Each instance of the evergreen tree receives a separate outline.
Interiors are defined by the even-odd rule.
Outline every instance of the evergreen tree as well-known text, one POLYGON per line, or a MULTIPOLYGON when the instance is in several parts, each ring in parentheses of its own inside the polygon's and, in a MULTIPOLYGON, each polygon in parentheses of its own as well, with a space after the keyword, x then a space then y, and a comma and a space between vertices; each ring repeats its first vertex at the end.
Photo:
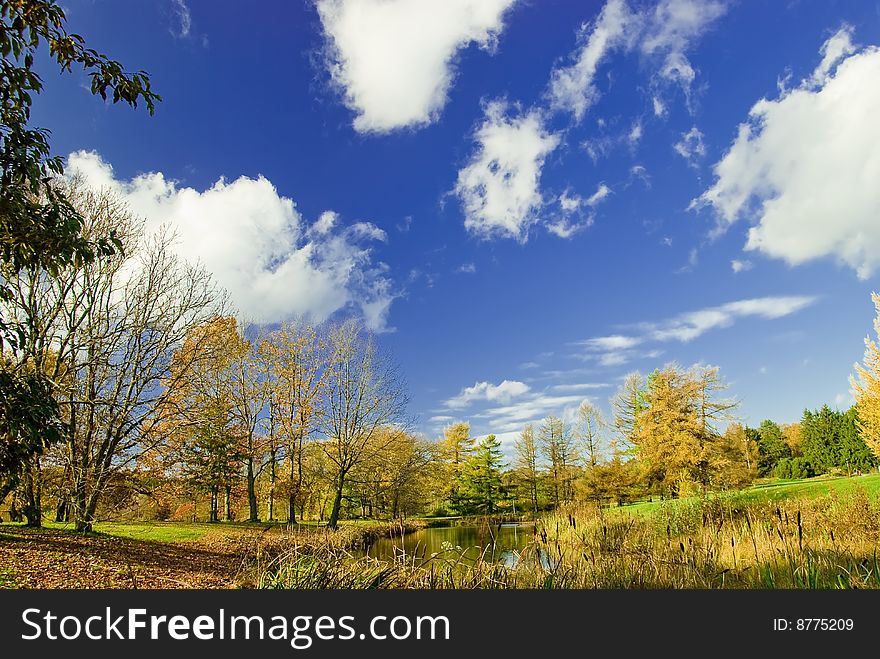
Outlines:
POLYGON ((494 434, 490 434, 478 443, 468 461, 464 476, 464 491, 470 507, 473 511, 489 514, 496 512, 499 504, 504 498, 501 470, 507 466, 503 459, 501 448, 501 443, 494 434))
POLYGON ((759 455, 758 460, 758 473, 762 476, 768 476, 772 474, 777 463, 784 458, 791 457, 791 450, 785 439, 782 431, 778 424, 770 420, 764 420, 754 435, 757 441, 759 455))

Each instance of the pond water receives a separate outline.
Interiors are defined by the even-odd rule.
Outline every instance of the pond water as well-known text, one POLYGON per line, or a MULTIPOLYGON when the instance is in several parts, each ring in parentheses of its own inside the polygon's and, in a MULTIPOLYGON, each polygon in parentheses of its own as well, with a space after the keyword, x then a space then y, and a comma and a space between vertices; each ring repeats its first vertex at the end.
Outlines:
POLYGON ((482 555, 484 560, 501 563, 512 568, 520 559, 520 551, 533 540, 533 525, 513 524, 476 526, 460 525, 427 528, 392 538, 380 538, 360 554, 381 560, 390 560, 404 555, 407 560, 427 563, 433 560, 476 560, 482 555))

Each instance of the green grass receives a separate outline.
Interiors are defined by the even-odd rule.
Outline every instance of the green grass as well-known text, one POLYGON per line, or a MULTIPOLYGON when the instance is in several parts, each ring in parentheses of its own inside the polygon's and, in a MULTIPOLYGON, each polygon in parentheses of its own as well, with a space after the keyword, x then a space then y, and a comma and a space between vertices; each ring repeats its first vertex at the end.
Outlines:
MULTIPOLYGON (((177 543, 182 542, 197 541, 212 533, 234 533, 250 530, 281 530, 287 528, 287 524, 278 522, 226 522, 210 523, 206 522, 149 521, 145 522, 96 522, 92 528, 95 533, 128 539, 177 543)), ((55 529, 73 532, 74 528, 73 523, 61 523, 44 520, 43 527, 47 529, 55 529)), ((340 527, 364 527, 375 524, 375 520, 340 520, 340 527)), ((326 524, 313 521, 298 523, 295 528, 310 530, 324 528, 326 524)), ((1 523, 0 528, 0 539, 12 540, 16 536, 7 536, 2 533, 3 527, 22 527, 20 523, 1 523)))
MULTIPOLYGON (((827 495, 832 491, 843 492, 851 489, 857 485, 864 489, 870 496, 880 493, 880 473, 859 476, 845 477, 822 476, 806 479, 788 480, 770 479, 735 493, 736 497, 746 503, 776 502, 798 497, 809 497, 827 495)), ((652 501, 643 501, 624 506, 620 510, 635 514, 646 514, 656 511, 662 505, 669 502, 656 499, 652 501)), ((677 500, 683 502, 695 501, 699 497, 690 497, 677 500)))

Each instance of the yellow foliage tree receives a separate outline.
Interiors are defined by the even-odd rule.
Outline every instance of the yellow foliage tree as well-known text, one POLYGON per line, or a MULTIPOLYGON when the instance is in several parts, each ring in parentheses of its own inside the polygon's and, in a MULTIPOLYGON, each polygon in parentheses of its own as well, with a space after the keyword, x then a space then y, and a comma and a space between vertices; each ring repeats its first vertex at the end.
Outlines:
MULTIPOLYGON (((863 364, 854 364, 858 379, 851 376, 850 380, 856 401, 858 416, 858 422, 863 439, 875 454, 880 458, 880 349, 876 340, 866 337, 865 342, 866 347, 863 364)), ((872 292, 872 299, 877 313, 873 324, 875 332, 880 340, 880 295, 872 292)))

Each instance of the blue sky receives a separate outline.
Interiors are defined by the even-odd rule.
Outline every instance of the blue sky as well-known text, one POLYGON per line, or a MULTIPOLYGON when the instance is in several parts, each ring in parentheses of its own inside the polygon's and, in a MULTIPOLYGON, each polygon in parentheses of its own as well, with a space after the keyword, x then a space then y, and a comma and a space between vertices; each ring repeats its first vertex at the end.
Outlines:
POLYGON ((353 0, 281 1, 169 0, 135 3, 100 0, 64 0, 70 29, 130 68, 147 70, 163 99, 154 117, 94 100, 80 71, 63 77, 45 65, 46 90, 35 105, 34 122, 52 129, 52 147, 92 184, 113 187, 149 222, 175 225, 184 257, 200 260, 230 292, 244 318, 269 323, 300 315, 316 319, 361 314, 392 353, 409 385, 417 428, 433 438, 452 420, 469 420, 476 435, 494 432, 509 442, 522 425, 550 414, 569 415, 586 397, 603 406, 629 370, 647 372, 668 362, 717 364, 740 403, 742 421, 796 421, 805 407, 850 405, 849 375, 870 329, 880 258, 880 4, 873 2, 737 2, 689 0, 581 2, 554 0, 353 0))

